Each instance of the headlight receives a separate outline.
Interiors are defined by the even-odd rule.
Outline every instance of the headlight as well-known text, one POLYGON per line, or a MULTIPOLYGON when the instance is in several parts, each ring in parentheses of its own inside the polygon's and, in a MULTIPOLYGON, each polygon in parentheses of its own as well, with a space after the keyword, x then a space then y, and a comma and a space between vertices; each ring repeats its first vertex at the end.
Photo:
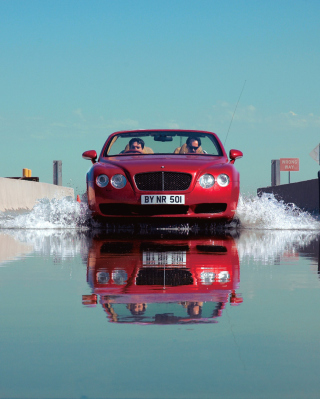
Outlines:
POLYGON ((199 183, 201 187, 206 188, 210 188, 214 185, 215 181, 214 177, 210 174, 203 174, 199 179, 199 183))
POLYGON ((115 174, 111 179, 111 183, 113 187, 119 189, 123 188, 126 184, 126 180, 125 176, 124 176, 120 174, 115 174))
POLYGON ((215 278, 215 274, 214 272, 203 271, 200 275, 201 281, 204 285, 208 285, 213 283, 215 278))
POLYGON ((107 272, 98 272, 96 276, 97 278, 97 282, 100 284, 107 284, 109 281, 109 273, 107 272))
POLYGON ((222 187, 226 187, 229 183, 229 179, 228 175, 224 174, 220 174, 217 179, 218 184, 222 187))
POLYGON ((226 271, 223 271, 218 274, 218 281, 222 283, 229 282, 230 278, 230 274, 226 271))
POLYGON ((120 285, 124 285, 126 282, 128 277, 126 272, 123 270, 115 270, 112 274, 112 278, 115 284, 120 285))
POLYGON ((96 184, 100 187, 106 187, 109 182, 109 179, 107 175, 103 174, 99 175, 96 179, 96 184))

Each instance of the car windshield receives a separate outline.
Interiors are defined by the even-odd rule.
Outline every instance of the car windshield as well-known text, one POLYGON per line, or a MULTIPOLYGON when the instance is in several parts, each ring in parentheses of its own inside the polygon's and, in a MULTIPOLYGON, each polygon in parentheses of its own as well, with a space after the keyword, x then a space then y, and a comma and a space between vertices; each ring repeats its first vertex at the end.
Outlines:
POLYGON ((147 155, 160 154, 174 154, 178 156, 185 154, 219 156, 223 155, 222 150, 214 135, 208 133, 196 132, 182 132, 172 131, 146 132, 142 132, 120 133, 114 137, 104 151, 104 156, 126 155, 143 154, 147 155))

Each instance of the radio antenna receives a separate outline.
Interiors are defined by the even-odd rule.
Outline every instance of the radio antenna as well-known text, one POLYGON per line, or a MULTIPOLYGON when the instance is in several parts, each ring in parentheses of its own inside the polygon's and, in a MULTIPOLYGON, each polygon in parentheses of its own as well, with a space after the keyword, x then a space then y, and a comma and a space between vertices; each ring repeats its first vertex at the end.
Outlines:
POLYGON ((238 105, 240 101, 240 99, 244 90, 245 84, 246 84, 246 80, 245 80, 239 97, 234 110, 229 126, 226 137, 224 144, 224 146, 225 146, 228 136, 231 126, 232 123, 235 115, 235 113, 237 109, 238 105))

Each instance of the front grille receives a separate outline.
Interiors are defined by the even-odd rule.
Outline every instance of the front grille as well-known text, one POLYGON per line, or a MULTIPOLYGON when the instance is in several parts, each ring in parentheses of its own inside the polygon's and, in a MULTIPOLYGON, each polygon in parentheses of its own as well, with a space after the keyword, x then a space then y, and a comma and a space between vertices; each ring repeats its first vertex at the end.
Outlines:
POLYGON ((148 173, 140 173, 135 175, 135 182, 139 190, 146 191, 180 191, 187 190, 190 186, 192 178, 192 175, 186 173, 172 172, 150 172, 148 173))
POLYGON ((144 268, 140 269, 138 275, 136 279, 136 285, 159 285, 174 286, 193 285, 193 279, 192 275, 190 271, 186 269, 173 269, 165 268, 167 269, 159 268, 144 268))

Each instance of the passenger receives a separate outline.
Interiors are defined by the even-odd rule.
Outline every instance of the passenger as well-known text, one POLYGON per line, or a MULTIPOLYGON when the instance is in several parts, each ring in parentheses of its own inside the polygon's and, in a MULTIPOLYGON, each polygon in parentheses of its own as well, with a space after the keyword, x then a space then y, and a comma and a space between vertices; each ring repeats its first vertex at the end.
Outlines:
POLYGON ((197 137, 188 137, 185 144, 182 145, 182 146, 175 149, 174 153, 177 154, 203 154, 204 152, 201 147, 201 139, 197 137))

